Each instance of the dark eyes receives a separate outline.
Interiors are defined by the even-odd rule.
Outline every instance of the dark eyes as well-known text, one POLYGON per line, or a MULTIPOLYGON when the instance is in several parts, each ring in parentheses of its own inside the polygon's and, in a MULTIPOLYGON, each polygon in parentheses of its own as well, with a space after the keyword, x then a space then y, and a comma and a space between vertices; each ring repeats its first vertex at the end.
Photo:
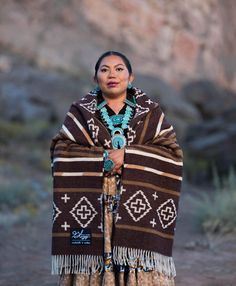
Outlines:
POLYGON ((103 68, 99 71, 104 72, 105 72, 109 69, 103 68))
MULTIPOLYGON (((107 72, 108 71, 110 70, 107 68, 101 68, 100 72, 101 71, 103 73, 107 72)), ((125 69, 121 67, 117 67, 116 70, 117 71, 119 72, 124 70, 125 69)))
POLYGON ((119 71, 123 71, 124 69, 120 67, 119 67, 115 70, 119 71))

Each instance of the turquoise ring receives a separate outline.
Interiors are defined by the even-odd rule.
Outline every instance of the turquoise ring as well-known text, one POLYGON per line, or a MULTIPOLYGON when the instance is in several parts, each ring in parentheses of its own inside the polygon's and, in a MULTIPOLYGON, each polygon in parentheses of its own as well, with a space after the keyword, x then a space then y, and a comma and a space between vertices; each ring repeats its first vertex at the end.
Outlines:
POLYGON ((114 160, 108 159, 107 158, 104 162, 104 169, 106 172, 110 172, 114 167, 115 165, 113 161, 114 160))

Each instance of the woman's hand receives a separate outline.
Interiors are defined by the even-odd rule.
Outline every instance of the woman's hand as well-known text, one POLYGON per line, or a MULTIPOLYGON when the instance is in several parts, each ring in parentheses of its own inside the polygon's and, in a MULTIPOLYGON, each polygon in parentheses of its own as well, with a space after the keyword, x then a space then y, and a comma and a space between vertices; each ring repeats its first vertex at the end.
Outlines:
POLYGON ((112 173, 116 173, 121 174, 122 164, 123 166, 124 160, 125 149, 117 149, 115 150, 107 150, 109 155, 109 158, 113 161, 115 165, 113 169, 112 168, 112 173))

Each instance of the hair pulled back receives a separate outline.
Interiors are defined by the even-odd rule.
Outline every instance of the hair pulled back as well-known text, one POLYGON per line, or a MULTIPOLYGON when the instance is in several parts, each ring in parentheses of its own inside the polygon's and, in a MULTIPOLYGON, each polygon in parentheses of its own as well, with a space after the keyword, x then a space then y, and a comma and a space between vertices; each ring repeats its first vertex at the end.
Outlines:
POLYGON ((99 57, 99 58, 95 66, 95 72, 94 76, 95 78, 97 77, 97 73, 99 68, 102 61, 105 57, 114 55, 120 57, 123 61, 128 70, 128 71, 131 76, 132 72, 132 67, 129 60, 128 59, 125 55, 119 52, 115 51, 108 51, 104 53, 99 57))

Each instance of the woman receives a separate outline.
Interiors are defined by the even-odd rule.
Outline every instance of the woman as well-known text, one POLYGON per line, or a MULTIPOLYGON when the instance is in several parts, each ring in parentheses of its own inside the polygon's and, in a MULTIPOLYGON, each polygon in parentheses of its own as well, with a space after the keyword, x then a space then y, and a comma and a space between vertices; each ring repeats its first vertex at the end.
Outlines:
POLYGON ((176 141, 175 134, 172 127, 166 120, 158 104, 150 100, 144 92, 131 84, 134 78, 129 60, 120 52, 108 51, 101 56, 96 64, 94 78, 97 84, 97 88, 72 105, 60 132, 53 140, 51 147, 54 183, 54 210, 52 244, 52 273, 61 275, 59 285, 130 285, 174 285, 175 268, 172 258, 172 249, 181 183, 182 165, 182 152, 176 141))

